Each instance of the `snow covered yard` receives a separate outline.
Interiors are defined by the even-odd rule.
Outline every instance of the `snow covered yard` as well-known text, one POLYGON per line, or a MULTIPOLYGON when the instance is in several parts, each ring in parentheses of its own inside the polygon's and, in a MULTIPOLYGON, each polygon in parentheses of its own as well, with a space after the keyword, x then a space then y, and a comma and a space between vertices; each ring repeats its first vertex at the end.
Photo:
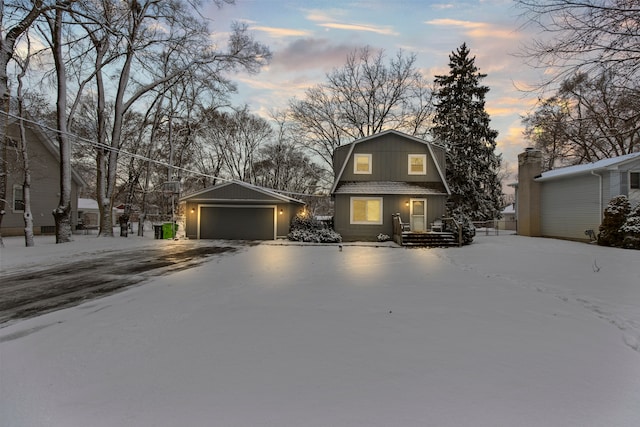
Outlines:
MULTIPOLYGON (((265 243, 209 262, 82 305, 12 324, 0 329, 0 425, 13 427, 64 426, 279 426, 640 426, 640 252, 575 243, 510 235, 478 236, 471 246, 447 249, 411 249, 350 245, 311 246, 265 243)), ((3 249, 3 269, 28 262, 51 263, 58 257, 82 256, 93 245, 109 245, 102 239, 71 244, 65 252, 42 245, 21 259, 3 249)), ((108 239, 123 245, 172 244, 145 240, 108 239)))

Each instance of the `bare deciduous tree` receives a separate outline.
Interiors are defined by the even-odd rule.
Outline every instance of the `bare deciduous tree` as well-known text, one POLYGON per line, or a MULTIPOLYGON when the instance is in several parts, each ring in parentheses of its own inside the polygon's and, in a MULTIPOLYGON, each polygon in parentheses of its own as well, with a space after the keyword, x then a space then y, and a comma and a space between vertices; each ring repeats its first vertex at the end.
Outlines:
POLYGON ((102 149, 98 149, 98 163, 97 196, 101 212, 100 235, 113 236, 111 213, 116 182, 119 152, 123 144, 123 122, 125 114, 132 109, 135 104, 153 91, 169 90, 179 79, 196 77, 224 83, 223 74, 228 71, 240 68, 256 72, 270 57, 270 50, 252 39, 244 25, 234 25, 230 36, 227 50, 223 51, 211 46, 210 35, 206 22, 199 18, 192 3, 180 0, 150 0, 127 2, 103 0, 77 9, 74 16, 90 38, 95 65, 90 77, 95 77, 96 91, 98 98, 98 142, 102 149), (113 105, 113 114, 109 119, 104 112, 107 91, 105 73, 116 76, 117 85, 114 96, 109 100, 113 105))
POLYGON ((600 74, 593 77, 583 73, 574 76, 563 81, 557 93, 550 98, 542 100, 538 108, 523 119, 526 126, 525 136, 541 150, 546 159, 546 168, 551 169, 558 166, 585 163, 636 152, 640 149, 640 124, 638 120, 640 113, 640 87, 634 88, 616 84, 616 76, 609 70, 602 70, 600 74))
POLYGON ((631 81, 637 78, 640 68, 640 50, 637 45, 640 34, 640 8, 637 0, 516 0, 517 5, 523 10, 522 17, 526 20, 526 24, 542 31, 542 35, 528 44, 522 54, 531 60, 532 64, 541 68, 555 70, 555 74, 545 74, 551 78, 545 84, 559 82, 576 73, 586 73, 591 74, 594 70, 602 68, 617 70, 619 74, 629 76, 631 81))
MULTIPOLYGON (((45 11, 52 6, 42 0, 26 1, 15 0, 17 1, 3 0, 0 4, 0 136, 0 225, 2 224, 2 220, 6 206, 7 190, 7 142, 5 138, 8 121, 8 115, 10 108, 10 97, 7 68, 14 54, 17 41, 45 11)), ((2 235, 0 231, 0 247, 3 246, 2 235)))
POLYGON ((72 236, 71 205, 71 187, 72 183, 71 172, 71 142, 69 137, 67 117, 67 77, 64 48, 65 41, 63 36, 64 26, 63 19, 71 2, 62 0, 58 2, 56 8, 50 13, 44 14, 49 28, 49 43, 55 67, 56 83, 56 137, 59 149, 60 175, 60 196, 58 205, 53 212, 56 228, 56 243, 63 243, 71 241, 72 236))
POLYGON ((427 134, 432 114, 431 91, 429 86, 415 67, 416 55, 405 55, 401 50, 386 65, 384 51, 373 52, 368 47, 350 53, 343 68, 335 69, 326 76, 327 82, 308 89, 303 100, 294 100, 290 103, 291 117, 297 128, 297 133, 302 139, 306 147, 323 160, 326 167, 331 168, 333 153, 337 147, 355 139, 375 134, 387 129, 396 129, 415 135, 423 136, 427 134))
POLYGON ((23 80, 28 70, 31 57, 30 39, 26 36, 27 50, 24 59, 16 61, 20 70, 17 76, 18 83, 16 96, 17 100, 18 108, 19 140, 18 145, 22 160, 23 180, 22 191, 23 191, 24 213, 23 211, 24 228, 25 246, 30 247, 34 246, 33 219, 31 208, 31 171, 29 157, 28 144, 26 136, 24 120, 26 113, 24 108, 25 104, 24 97, 24 85, 23 80))
POLYGON ((211 131, 218 142, 216 145, 217 155, 222 161, 227 177, 250 183, 255 183, 255 174, 254 167, 257 159, 259 147, 265 143, 271 137, 272 129, 267 121, 251 114, 246 106, 242 109, 228 113, 220 113, 215 125, 211 131))
POLYGON ((318 188, 320 183, 326 175, 325 171, 305 154, 296 140, 289 123, 287 112, 271 113, 276 126, 271 142, 260 147, 258 155, 259 160, 254 164, 255 178, 255 183, 262 186, 290 193, 296 196, 302 194, 314 194, 318 188))

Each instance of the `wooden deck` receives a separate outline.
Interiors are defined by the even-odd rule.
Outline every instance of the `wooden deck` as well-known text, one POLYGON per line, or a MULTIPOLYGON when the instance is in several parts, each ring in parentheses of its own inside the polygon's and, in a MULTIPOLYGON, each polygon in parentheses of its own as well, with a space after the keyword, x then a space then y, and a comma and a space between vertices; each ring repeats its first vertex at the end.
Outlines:
POLYGON ((455 234, 450 232, 409 232, 411 231, 401 233, 401 241, 397 242, 403 246, 441 247, 459 246, 457 239, 455 234))
POLYGON ((405 246, 430 247, 443 247, 460 246, 460 236, 456 233, 445 231, 431 231, 417 232, 411 231, 406 223, 403 223, 399 215, 394 215, 393 218, 394 241, 400 245, 405 246))

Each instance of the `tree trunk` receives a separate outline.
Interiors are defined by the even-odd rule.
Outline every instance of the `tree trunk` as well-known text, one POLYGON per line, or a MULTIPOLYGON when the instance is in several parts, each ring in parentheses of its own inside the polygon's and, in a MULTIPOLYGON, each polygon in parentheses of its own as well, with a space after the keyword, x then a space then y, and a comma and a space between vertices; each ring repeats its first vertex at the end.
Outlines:
POLYGON ((27 54, 24 62, 20 64, 21 70, 17 77, 18 82, 17 91, 18 110, 19 122, 19 143, 22 160, 22 167, 24 176, 23 185, 23 195, 24 207, 23 218, 25 226, 24 228, 25 246, 30 247, 34 246, 33 223, 33 218, 31 210, 31 174, 26 134, 24 124, 24 114, 23 79, 29 67, 30 57, 30 43, 27 37, 27 54))
POLYGON ((24 213, 23 211, 24 226, 25 246, 30 247, 34 246, 33 222, 33 218, 31 210, 31 175, 29 157, 23 119, 23 114, 21 90, 22 83, 20 78, 18 91, 19 113, 20 117, 19 121, 20 133, 20 145, 23 167, 23 172, 24 176, 23 187, 24 213))
MULTIPOLYGON (((0 129, 0 219, 0 230, 6 207, 7 191, 7 138, 6 138, 9 120, 8 116, 10 101, 10 96, 8 88, 7 66, 10 58, 10 52, 4 41, 0 36, 0 129)), ((0 232, 0 247, 4 247, 1 231, 0 232)))
POLYGON ((127 237, 128 235, 128 223, 129 217, 126 213, 121 215, 120 215, 119 219, 120 231, 120 236, 123 237, 127 237))
POLYGON ((25 247, 33 247, 35 244, 34 240, 33 225, 33 217, 31 212, 30 199, 30 183, 25 176, 25 181, 23 185, 23 193, 25 208, 23 215, 25 226, 24 230, 25 240, 25 247))
POLYGON ((60 175, 60 195, 59 204, 53 212, 56 229, 56 243, 65 243, 72 241, 71 212, 71 184, 70 143, 68 135, 66 115, 67 107, 66 99, 67 93, 65 64, 62 49, 62 39, 63 13, 62 9, 56 9, 54 19, 48 20, 52 30, 52 52, 56 69, 57 87, 57 139, 59 147, 60 175))
POLYGON ((99 223, 99 236, 113 237, 112 205, 111 200, 107 195, 107 177, 106 155, 104 151, 100 149, 97 156, 97 199, 99 207, 100 222, 99 223))

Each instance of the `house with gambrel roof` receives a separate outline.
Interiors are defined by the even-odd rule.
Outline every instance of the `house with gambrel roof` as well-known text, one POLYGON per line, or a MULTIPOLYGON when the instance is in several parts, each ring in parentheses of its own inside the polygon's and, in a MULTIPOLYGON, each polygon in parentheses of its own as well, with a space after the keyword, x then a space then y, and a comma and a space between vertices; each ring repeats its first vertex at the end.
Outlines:
POLYGON ((408 224, 413 232, 429 231, 433 222, 443 216, 446 211, 446 202, 450 192, 445 179, 445 149, 421 139, 395 130, 390 130, 360 139, 336 149, 333 157, 334 183, 331 189, 331 195, 334 200, 334 228, 347 241, 352 240, 375 241, 379 234, 393 236, 393 214, 399 214, 402 221, 408 224))

